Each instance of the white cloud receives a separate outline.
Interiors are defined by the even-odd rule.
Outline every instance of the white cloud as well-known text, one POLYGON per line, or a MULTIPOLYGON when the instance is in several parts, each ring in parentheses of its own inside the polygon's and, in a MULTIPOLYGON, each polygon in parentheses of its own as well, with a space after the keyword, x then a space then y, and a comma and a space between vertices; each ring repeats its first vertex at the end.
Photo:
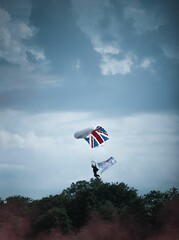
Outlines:
POLYGON ((2 27, 2 26, 7 24, 11 19, 7 11, 5 11, 5 10, 0 8, 0 15, 1 29, 2 27))
POLYGON ((12 20, 8 22, 6 26, 8 31, 14 40, 15 36, 19 42, 22 40, 27 40, 32 38, 37 33, 37 29, 33 26, 27 25, 25 22, 19 21, 12 22, 12 20))
POLYGON ((2 130, 4 131, 0 131, 0 145, 2 150, 7 150, 5 151, 16 149, 31 149, 33 152, 33 150, 48 151, 54 149, 56 149, 58 145, 62 143, 62 139, 60 137, 58 138, 50 136, 39 136, 37 135, 33 132, 28 132, 24 135, 19 134, 6 131, 2 130))
POLYGON ((78 59, 76 59, 72 67, 77 70, 79 70, 81 67, 81 61, 78 59))
POLYGON ((103 18, 104 10, 106 7, 110 7, 110 3, 109 0, 96 0, 88 1, 84 2, 83 0, 72 0, 73 9, 79 14, 78 24, 82 31, 86 33, 90 38, 93 33, 94 33, 96 24, 103 18))
POLYGON ((11 133, 7 131, 3 130, 1 130, 0 133, 0 148, 6 150, 8 149, 19 148, 23 147, 24 143, 24 139, 19 134, 15 133, 11 133))
POLYGON ((133 64, 132 58, 129 56, 125 56, 127 57, 121 60, 118 60, 113 58, 109 56, 103 56, 102 63, 100 65, 101 70, 103 75, 114 75, 118 74, 125 75, 131 72, 131 68, 133 64))
POLYGON ((110 54, 111 55, 118 55, 120 51, 120 49, 110 45, 106 45, 108 46, 99 46, 94 48, 96 51, 97 52, 101 54, 102 55, 110 54))
MULTIPOLYGON (((40 197, 43 193, 48 194, 59 191, 59 186, 68 186, 73 181, 84 179, 88 180, 93 176, 90 166, 90 161, 93 159, 100 161, 110 156, 116 158, 117 164, 103 174, 101 179, 108 182, 122 181, 142 191, 157 189, 166 189, 173 186, 177 187, 178 181, 177 175, 178 159, 178 146, 179 142, 178 131, 178 127, 179 117, 175 115, 157 114, 145 114, 130 116, 113 118, 93 117, 93 113, 87 112, 49 112, 38 114, 31 114, 23 112, 9 111, 1 112, 0 125, 1 123, 0 139, 0 144, 1 148, 0 155, 0 168, 5 174, 13 165, 22 166, 28 170, 28 176, 31 180, 28 186, 24 186, 24 189, 33 189, 33 186, 38 184, 38 196, 40 197), (103 126, 108 132, 110 139, 103 147, 91 150, 89 146, 83 139, 79 140, 74 138, 74 133, 79 130, 89 127, 94 127, 99 124, 103 126), (51 176, 53 181, 48 181, 51 176), (33 175, 33 180, 29 177, 33 175)), ((16 180, 17 171, 13 168, 12 178, 16 180)), ((0 181, 4 182, 3 178, 4 174, 0 176, 0 181)))
POLYGON ((147 31, 150 31, 158 29, 160 26, 164 24, 164 20, 161 16, 154 14, 156 13, 151 13, 151 12, 144 9, 142 7, 139 2, 134 1, 130 1, 129 5, 125 8, 124 13, 126 18, 132 18, 134 21, 134 26, 138 34, 141 34, 147 31))
POLYGON ((1 118, 0 123, 2 127, 0 131, 0 146, 3 150, 23 148, 26 149, 38 149, 41 151, 49 151, 49 149, 57 151, 60 145, 64 145, 73 139, 74 132, 80 129, 80 122, 83 119, 88 119, 89 113, 78 113, 78 114, 71 112, 57 112, 34 114, 35 115, 28 114, 25 112, 12 111, 8 110, 0 113, 1 118), (5 128, 2 126, 6 126, 5 128))
MULTIPOLYGON (((114 40, 107 44, 103 40, 103 31, 100 32, 97 27, 99 22, 102 20, 105 15, 105 8, 111 8, 110 2, 108 0, 104 1, 91 1, 88 6, 83 4, 83 2, 79 0, 73 0, 72 2, 75 9, 79 15, 79 19, 78 24, 80 28, 88 37, 93 45, 95 51, 100 54, 101 58, 100 68, 103 75, 115 75, 120 74, 125 75, 131 73, 131 66, 133 65, 132 56, 123 52, 123 50, 119 47, 119 43, 114 40), (117 59, 119 56, 124 58, 121 60, 117 59), (97 11, 95 15, 94 15, 94 11, 97 11), (91 18, 91 13, 94 17, 91 18)), ((111 35, 116 37, 117 27, 118 25, 115 20, 111 16, 110 21, 110 26, 108 30, 108 34, 111 33, 111 35)))
POLYGON ((164 54, 167 58, 174 59, 179 59, 179 51, 178 46, 177 46, 173 44, 167 45, 169 44, 161 44, 161 48, 164 54))
MULTIPOLYGON (((37 29, 33 26, 31 26, 24 22, 19 20, 13 20, 5 9, 0 9, 0 20, 1 18, 0 25, 0 58, 7 61, 8 62, 13 64, 17 64, 28 69, 34 69, 35 67, 31 61, 30 63, 27 57, 27 52, 31 52, 35 59, 38 60, 40 59, 36 56, 42 55, 42 51, 38 48, 33 48, 26 45, 25 44, 23 40, 25 40, 30 39, 36 35, 37 29)), ((41 58, 41 60, 45 60, 45 56, 43 54, 43 58, 41 58)))
POLYGON ((146 58, 148 57, 144 58, 140 65, 142 67, 140 68, 146 69, 150 67, 154 62, 155 64, 155 60, 152 58, 146 58))
POLYGON ((32 54, 37 61, 42 60, 40 61, 45 61, 46 59, 44 52, 44 51, 38 49, 34 47, 29 47, 26 52, 31 53, 31 56, 32 54))
POLYGON ((102 75, 106 75, 104 76, 111 75, 115 75, 119 74, 124 75, 128 74, 131 72, 131 68, 134 63, 132 54, 125 54, 122 49, 121 49, 118 47, 112 46, 114 45, 105 44, 101 41, 100 37, 95 36, 92 41, 93 41, 95 51, 101 55, 101 60, 100 67, 102 75), (120 56, 120 60, 119 58, 120 56))
POLYGON ((30 40, 37 34, 38 30, 34 26, 30 25, 27 21, 16 19, 12 19, 8 12, 4 9, 0 9, 0 59, 1 59, 10 64, 0 64, 1 78, 1 90, 9 90, 21 88, 28 88, 35 85, 36 83, 36 87, 42 87, 47 85, 58 86, 62 84, 62 79, 57 76, 50 74, 50 63, 46 58, 44 50, 36 46, 33 46, 29 41, 27 45, 24 40, 30 40))
POLYGON ((63 80, 60 76, 53 75, 49 72, 49 68, 47 65, 47 69, 44 69, 46 65, 42 64, 44 65, 39 69, 38 69, 31 71, 30 69, 26 69, 22 67, 13 66, 5 65, 0 66, 0 70, 2 79, 1 84, 1 91, 8 90, 18 89, 22 89, 34 87, 34 85, 37 87, 56 86, 61 86, 62 82, 63 84, 63 80))

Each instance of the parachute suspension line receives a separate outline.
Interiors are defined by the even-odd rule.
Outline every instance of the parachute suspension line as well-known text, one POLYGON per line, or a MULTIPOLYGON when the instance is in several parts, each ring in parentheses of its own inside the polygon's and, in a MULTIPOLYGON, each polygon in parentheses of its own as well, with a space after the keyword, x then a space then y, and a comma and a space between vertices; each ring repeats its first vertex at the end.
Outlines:
POLYGON ((90 162, 92 158, 91 152, 87 145, 84 143, 84 147, 83 145, 81 145, 81 149, 85 158, 87 158, 90 162))
POLYGON ((92 148, 91 151, 91 162, 95 162, 94 152, 92 148))
POLYGON ((94 161, 95 158, 94 149, 87 147, 89 146, 85 144, 84 148, 83 146, 83 151, 85 152, 86 156, 90 162, 94 161))

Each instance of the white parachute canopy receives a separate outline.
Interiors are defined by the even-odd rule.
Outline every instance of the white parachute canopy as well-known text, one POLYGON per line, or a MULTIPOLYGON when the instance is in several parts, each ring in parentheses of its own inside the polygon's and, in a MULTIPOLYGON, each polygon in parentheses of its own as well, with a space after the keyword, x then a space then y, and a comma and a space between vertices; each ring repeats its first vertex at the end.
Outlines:
POLYGON ((74 136, 76 139, 84 138, 88 136, 89 134, 90 136, 90 133, 95 129, 93 128, 88 128, 84 129, 75 133, 74 136))

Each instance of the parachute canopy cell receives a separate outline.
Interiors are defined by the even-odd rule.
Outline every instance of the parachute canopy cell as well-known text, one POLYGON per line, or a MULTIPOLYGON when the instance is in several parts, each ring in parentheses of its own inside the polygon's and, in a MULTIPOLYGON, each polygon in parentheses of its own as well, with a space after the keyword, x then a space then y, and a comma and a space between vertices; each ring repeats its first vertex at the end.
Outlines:
POLYGON ((108 134, 105 129, 100 126, 97 126, 95 129, 91 128, 89 128, 79 131, 74 134, 74 137, 78 139, 80 138, 84 138, 89 144, 91 147, 92 148, 103 145, 109 138, 108 134))

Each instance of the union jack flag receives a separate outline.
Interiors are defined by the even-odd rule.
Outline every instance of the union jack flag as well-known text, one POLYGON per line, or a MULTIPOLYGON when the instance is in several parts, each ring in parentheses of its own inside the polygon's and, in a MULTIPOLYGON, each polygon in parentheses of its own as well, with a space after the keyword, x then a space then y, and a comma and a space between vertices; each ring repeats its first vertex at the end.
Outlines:
POLYGON ((108 134, 105 129, 99 126, 97 126, 95 130, 92 131, 88 137, 85 137, 85 140, 89 143, 92 148, 102 145, 109 139, 108 134))

